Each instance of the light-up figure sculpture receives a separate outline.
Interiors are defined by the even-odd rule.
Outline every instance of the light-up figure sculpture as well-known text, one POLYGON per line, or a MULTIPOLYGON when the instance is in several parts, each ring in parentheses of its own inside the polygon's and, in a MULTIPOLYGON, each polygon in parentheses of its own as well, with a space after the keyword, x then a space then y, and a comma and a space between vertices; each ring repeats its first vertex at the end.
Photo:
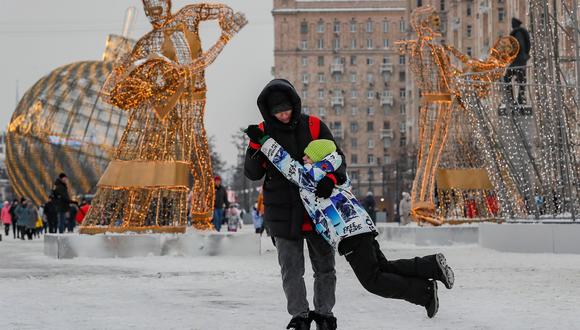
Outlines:
POLYGON ((210 156, 204 126, 205 95, 206 89, 204 74, 205 67, 212 63, 230 39, 247 23, 245 17, 224 5, 216 4, 199 4, 186 6, 176 13, 171 14, 171 0, 143 0, 145 12, 154 28, 138 41, 131 54, 116 67, 104 86, 103 95, 106 101, 129 112, 128 122, 112 161, 98 183, 97 193, 89 213, 81 228, 81 233, 124 232, 130 231, 183 232, 186 224, 188 187, 192 175, 194 202, 192 209, 193 225, 199 229, 208 229, 212 213, 214 194, 210 156), (217 20, 221 29, 221 36, 213 46, 203 53, 199 36, 199 24, 207 20, 217 20))
MULTIPOLYGON (((489 58, 484 61, 474 60, 462 54, 452 47, 441 45, 433 39, 439 37, 440 18, 432 7, 419 7, 411 15, 411 24, 417 35, 417 39, 400 42, 402 52, 406 53, 410 59, 410 68, 415 76, 415 80, 421 92, 421 102, 419 118, 419 133, 417 170, 412 189, 412 207, 411 214, 418 221, 426 221, 436 225, 443 223, 443 218, 437 215, 434 201, 436 176, 442 152, 445 146, 449 127, 453 119, 453 114, 458 108, 463 110, 461 99, 456 84, 456 77, 466 71, 480 71, 494 67, 499 68, 507 66, 511 62, 510 55, 506 55, 506 51, 510 54, 514 51, 505 45, 507 39, 501 39, 497 46, 501 45, 501 49, 493 48, 489 58), (451 64, 450 54, 456 57, 464 64, 465 69, 459 69, 451 64)), ((500 77, 489 75, 486 79, 495 80, 500 77)), ((507 38, 509 44, 512 45, 512 40, 507 38)))

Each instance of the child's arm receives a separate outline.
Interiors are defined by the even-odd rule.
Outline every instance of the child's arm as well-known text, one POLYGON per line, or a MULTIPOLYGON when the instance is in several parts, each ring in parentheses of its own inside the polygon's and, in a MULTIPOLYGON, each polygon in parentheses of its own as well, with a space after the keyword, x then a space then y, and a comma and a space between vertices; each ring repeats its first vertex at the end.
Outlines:
POLYGON ((307 169, 301 164, 290 156, 287 151, 280 146, 274 139, 269 138, 261 145, 261 150, 269 160, 287 179, 301 188, 306 188, 310 190, 315 189, 313 178, 307 174, 307 169))

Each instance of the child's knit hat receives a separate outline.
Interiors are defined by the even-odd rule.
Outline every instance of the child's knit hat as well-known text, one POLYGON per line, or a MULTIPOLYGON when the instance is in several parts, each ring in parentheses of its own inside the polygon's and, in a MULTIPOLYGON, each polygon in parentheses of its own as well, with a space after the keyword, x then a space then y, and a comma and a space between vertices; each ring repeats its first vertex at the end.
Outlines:
POLYGON ((309 143, 309 144, 304 151, 304 154, 308 156, 313 162, 318 162, 322 160, 327 156, 336 150, 336 145, 332 140, 320 139, 319 140, 315 140, 309 143))

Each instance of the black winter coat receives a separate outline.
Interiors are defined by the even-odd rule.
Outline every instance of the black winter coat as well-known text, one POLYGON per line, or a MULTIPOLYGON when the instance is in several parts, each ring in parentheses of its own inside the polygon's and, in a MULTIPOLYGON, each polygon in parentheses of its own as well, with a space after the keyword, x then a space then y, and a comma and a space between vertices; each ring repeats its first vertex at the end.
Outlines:
POLYGON ((227 199, 227 194, 226 190, 223 186, 219 185, 221 186, 215 188, 215 193, 214 208, 216 208, 223 209, 225 204, 226 209, 229 205, 229 203, 227 199))
POLYGON ((524 28, 519 26, 512 30, 513 31, 509 34, 517 40, 520 46, 520 49, 516 57, 512 63, 511 63, 510 67, 525 66, 530 57, 530 53, 531 47, 530 37, 528 31, 524 28))
POLYGON ((70 212, 70 204, 71 202, 67 187, 67 185, 59 179, 56 179, 55 184, 53 191, 53 197, 54 203, 58 212, 70 212))
MULTIPOLYGON (((267 164, 267 160, 261 152, 257 153, 249 147, 246 153, 244 173, 251 180, 257 181, 265 177, 263 189, 264 205, 264 218, 265 224, 272 236, 290 239, 299 239, 303 238, 302 227, 306 213, 300 197, 298 187, 291 183, 273 166, 267 164)), ((283 79, 274 79, 266 86, 258 98, 258 107, 264 119, 265 133, 274 139, 295 159, 302 163, 303 151, 312 140, 309 125, 308 116, 301 113, 301 100, 291 83, 283 79), (268 95, 274 91, 280 91, 287 94, 292 104, 292 115, 290 123, 284 124, 271 115, 267 105, 268 95)), ((342 151, 337 145, 337 152, 343 156, 343 162, 341 166, 335 173, 339 182, 346 178, 346 165, 342 151)), ((329 128, 321 121, 319 139, 325 139, 334 140, 329 128)))

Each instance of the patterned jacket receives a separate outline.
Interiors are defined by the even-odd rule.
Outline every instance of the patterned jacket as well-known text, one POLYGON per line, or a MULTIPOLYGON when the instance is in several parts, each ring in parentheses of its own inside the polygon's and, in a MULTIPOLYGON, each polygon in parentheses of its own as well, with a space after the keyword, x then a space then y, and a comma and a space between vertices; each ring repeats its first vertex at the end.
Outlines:
POLYGON ((308 164, 304 165, 293 159, 274 139, 270 138, 262 145, 261 150, 275 167, 290 181, 298 186, 301 199, 309 216, 313 220, 315 230, 336 250, 339 242, 344 238, 366 233, 376 233, 375 227, 370 217, 352 193, 349 179, 342 185, 335 187, 330 197, 326 199, 315 197, 316 183, 328 173, 333 172, 342 164, 342 159, 335 151, 327 156, 323 160, 312 165, 308 164))

